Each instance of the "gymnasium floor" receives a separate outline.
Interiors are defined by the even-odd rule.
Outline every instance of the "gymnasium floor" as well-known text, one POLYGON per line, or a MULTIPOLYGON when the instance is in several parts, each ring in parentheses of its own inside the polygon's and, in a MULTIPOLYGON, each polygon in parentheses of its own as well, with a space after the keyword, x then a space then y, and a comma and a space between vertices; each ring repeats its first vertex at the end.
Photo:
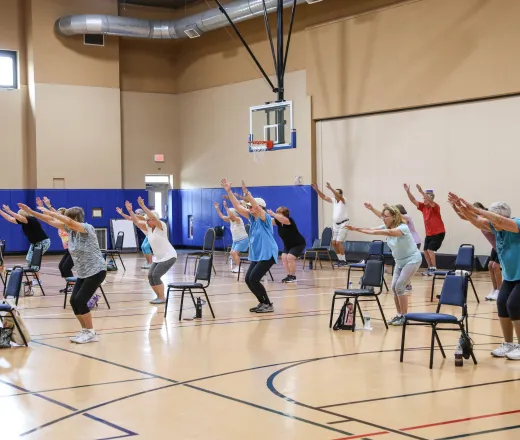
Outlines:
MULTIPOLYGON (((63 311, 63 295, 56 292, 64 286, 57 271, 58 256, 46 257, 42 276, 47 295, 20 299, 21 311, 34 339, 29 348, 0 350, 0 439, 112 439, 136 436, 146 439, 325 439, 441 439, 476 438, 484 440, 518 439, 520 435, 520 363, 492 358, 488 351, 502 342, 494 304, 483 301, 490 288, 487 274, 475 274, 475 284, 482 300, 480 305, 469 294, 470 325, 479 365, 466 361, 463 368, 454 367, 453 350, 458 336, 450 331, 440 334, 448 353, 444 362, 437 350, 433 370, 428 370, 429 329, 409 328, 404 364, 399 364, 400 327, 385 329, 376 310, 369 306, 374 331, 335 332, 327 328, 332 289, 345 286, 346 269, 298 272, 299 285, 283 285, 278 281, 266 283, 276 312, 268 315, 252 315, 247 310, 256 303, 244 283, 229 273, 222 254, 216 258, 217 274, 209 290, 217 318, 212 320, 206 307, 203 321, 178 321, 178 296, 172 301, 166 321, 163 317, 164 306, 156 307, 147 304, 153 296, 140 260, 134 255, 124 255, 127 271, 109 275, 105 288, 112 306, 110 312, 102 302, 94 314, 100 342, 83 345, 71 344, 68 338, 79 329, 69 307, 63 311)), ((433 311, 435 306, 428 302, 431 279, 415 278, 412 311, 433 311)), ((192 280, 183 274, 183 254, 166 280, 192 280)), ((394 307, 391 295, 381 294, 387 318, 393 317, 394 307)), ((285 276, 280 265, 272 270, 276 281, 285 276)), ((21 259, 7 257, 8 265, 21 259)), ((194 316, 192 307, 184 315, 194 316)))

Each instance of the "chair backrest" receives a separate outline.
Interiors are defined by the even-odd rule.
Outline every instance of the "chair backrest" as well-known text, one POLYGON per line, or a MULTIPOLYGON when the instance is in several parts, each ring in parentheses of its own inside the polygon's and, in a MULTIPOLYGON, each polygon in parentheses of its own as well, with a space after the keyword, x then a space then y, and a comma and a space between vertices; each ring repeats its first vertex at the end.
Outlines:
POLYGON ((384 249, 384 242, 380 240, 375 240, 370 243, 368 254, 371 255, 383 255, 384 249))
POLYGON ((251 227, 251 226, 249 223, 245 225, 245 229, 248 236, 249 236, 251 227))
POLYGON ((381 292, 383 287, 384 267, 385 263, 384 258, 381 254, 372 254, 367 257, 365 270, 362 279, 362 288, 371 287, 379 287, 381 292))
POLYGON ((124 231, 119 231, 117 235, 116 242, 114 248, 117 251, 122 251, 123 247, 124 239, 124 231))
POLYGON ((41 266, 42 259, 43 253, 43 249, 40 247, 34 247, 33 250, 33 254, 30 263, 30 267, 38 267, 38 271, 41 266))
POLYGON ((455 266, 456 270, 464 270, 472 273, 473 269, 474 261, 474 252, 475 254, 474 246, 470 244, 462 244, 459 248, 455 262, 455 266))
POLYGON ((203 246, 203 250, 208 251, 212 251, 214 250, 215 236, 215 231, 213 228, 209 228, 206 232, 204 238, 203 246))
POLYGON ((9 297, 13 297, 18 298, 23 279, 23 268, 19 266, 15 266, 11 272, 8 281, 4 295, 5 298, 9 297))
POLYGON ((3 264, 4 259, 3 258, 5 247, 5 242, 4 240, 0 240, 0 266, 4 265, 3 264))
POLYGON ((445 277, 437 309, 437 313, 439 312, 441 305, 448 305, 462 307, 464 315, 466 312, 466 303, 468 284, 468 275, 457 275, 450 271, 445 277))
POLYGON ((209 285, 211 279, 212 271, 212 264, 213 254, 205 255, 200 257, 196 272, 195 281, 201 281, 199 280, 207 281, 208 285, 209 285))
POLYGON ((215 232, 215 238, 220 239, 222 239, 224 236, 224 232, 225 230, 223 226, 216 226, 213 228, 215 232))
POLYGON ((321 240, 321 246, 324 247, 329 247, 331 246, 332 238, 332 228, 328 227, 325 227, 322 233, 321 240))

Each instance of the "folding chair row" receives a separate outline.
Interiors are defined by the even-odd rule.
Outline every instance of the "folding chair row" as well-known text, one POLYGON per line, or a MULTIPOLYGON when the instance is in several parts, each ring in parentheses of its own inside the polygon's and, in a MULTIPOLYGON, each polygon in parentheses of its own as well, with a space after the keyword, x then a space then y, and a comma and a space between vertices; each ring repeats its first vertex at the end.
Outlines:
MULTIPOLYGON (((66 280, 66 286, 64 290, 64 303, 63 308, 65 309, 66 307, 68 294, 71 293, 76 283, 78 278, 76 277, 68 277, 64 280, 66 280)), ((109 309, 111 309, 110 305, 103 288, 101 284, 98 289, 101 291, 103 297, 108 308, 109 309)))
POLYGON ((316 240, 312 247, 305 250, 303 258, 302 270, 305 271, 305 265, 308 253, 314 253, 314 260, 313 269, 315 270, 319 261, 320 268, 323 268, 321 261, 321 256, 326 256, 330 263, 333 270, 334 270, 334 265, 332 261, 331 255, 332 251, 331 245, 332 241, 332 228, 326 226, 322 233, 321 240, 316 240))
MULTIPOLYGON (((6 287, 4 291, 4 298, 7 299, 11 297, 15 298, 15 303, 18 304, 18 299, 19 295, 22 285, 24 274, 23 266, 16 266, 11 269, 9 279, 6 283, 6 287)), ((18 331, 22 337, 25 346, 28 346, 28 343, 17 320, 15 310, 10 304, 5 302, 0 305, 0 313, 5 313, 8 313, 12 319, 18 331)), ((0 321, 4 320, 0 314, 0 315, 0 321)))
MULTIPOLYGON (((36 280, 38 285, 42 293, 45 297, 45 292, 43 288, 40 280, 37 275, 39 272, 41 266, 43 253, 43 249, 40 247, 35 247, 33 250, 33 254, 29 266, 14 266, 17 267, 21 267, 27 283, 32 284, 28 276, 31 276, 32 280, 36 280)), ((15 268, 6 268, 5 273, 6 273, 4 283, 4 297, 5 295, 5 291, 8 280, 14 269, 15 268)), ((18 303, 18 295, 16 298, 16 306, 18 303)))
MULTIPOLYGON (((197 272, 197 266, 202 256, 207 255, 213 255, 214 251, 216 234, 214 228, 209 228, 206 232, 204 238, 203 246, 202 250, 197 250, 189 251, 185 252, 186 257, 185 261, 184 274, 186 274, 187 266, 189 258, 195 258, 195 263, 194 274, 198 273, 197 272)), ((215 274, 217 273, 213 265, 212 269, 215 274)))
POLYGON ((122 258, 121 255, 123 249, 124 239, 124 231, 119 231, 117 235, 116 241, 114 247, 114 249, 110 250, 101 250, 107 257, 112 259, 117 269, 117 265, 115 257, 118 257, 122 265, 125 273, 127 271, 122 258))

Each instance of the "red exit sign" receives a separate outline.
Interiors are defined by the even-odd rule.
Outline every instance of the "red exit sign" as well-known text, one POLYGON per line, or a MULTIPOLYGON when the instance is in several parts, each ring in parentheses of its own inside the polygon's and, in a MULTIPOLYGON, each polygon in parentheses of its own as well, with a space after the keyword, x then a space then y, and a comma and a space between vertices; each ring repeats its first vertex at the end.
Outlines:
POLYGON ((155 154, 154 157, 154 161, 157 163, 163 163, 165 161, 164 154, 155 154))

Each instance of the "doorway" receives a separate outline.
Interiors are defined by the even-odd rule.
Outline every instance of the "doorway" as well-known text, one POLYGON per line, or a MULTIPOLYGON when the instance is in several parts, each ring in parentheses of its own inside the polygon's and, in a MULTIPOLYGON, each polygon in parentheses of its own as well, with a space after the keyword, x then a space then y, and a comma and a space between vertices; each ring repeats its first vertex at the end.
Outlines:
POLYGON ((160 218, 168 220, 169 204, 169 200, 168 193, 171 188, 172 176, 168 175, 146 175, 145 180, 146 188, 148 192, 148 206, 158 212, 160 218))

